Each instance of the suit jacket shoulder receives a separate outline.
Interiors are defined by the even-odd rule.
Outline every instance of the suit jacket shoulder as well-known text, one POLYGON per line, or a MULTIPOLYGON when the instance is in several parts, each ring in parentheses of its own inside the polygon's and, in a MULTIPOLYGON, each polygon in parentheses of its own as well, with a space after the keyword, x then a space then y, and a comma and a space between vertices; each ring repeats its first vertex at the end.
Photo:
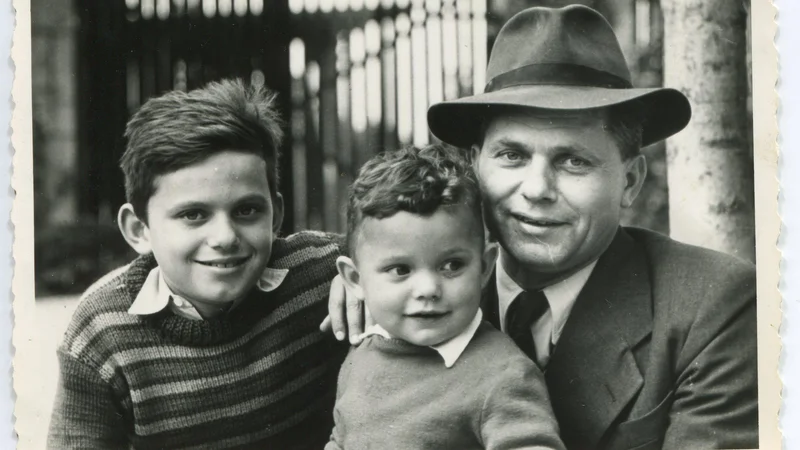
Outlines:
POLYGON ((654 329, 668 326, 673 330, 668 334, 680 342, 693 342, 697 347, 694 351, 699 351, 727 321, 748 309, 754 310, 756 287, 756 273, 754 265, 736 257, 716 251, 678 242, 653 231, 634 228, 624 229, 645 252, 650 277, 653 307, 654 329))

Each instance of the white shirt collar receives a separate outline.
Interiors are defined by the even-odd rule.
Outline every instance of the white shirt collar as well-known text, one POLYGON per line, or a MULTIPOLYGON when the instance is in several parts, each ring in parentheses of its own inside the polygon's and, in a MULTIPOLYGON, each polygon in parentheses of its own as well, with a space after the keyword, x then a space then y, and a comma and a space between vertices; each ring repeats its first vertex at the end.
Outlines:
MULTIPOLYGON (((168 307, 175 313, 189 319, 196 320, 204 320, 191 302, 173 293, 167 284, 160 269, 156 267, 150 271, 138 294, 128 310, 128 314, 139 315, 148 315, 157 313, 168 307)), ((264 292, 270 292, 276 289, 284 280, 289 271, 288 269, 266 268, 257 282, 257 287, 264 292)), ((238 306, 240 300, 231 307, 238 306)))
MULTIPOLYGON (((429 347, 436 351, 442 357, 447 368, 452 367, 471 341, 477 331, 483 319, 482 311, 479 308, 475 316, 470 324, 456 336, 442 343, 429 347)), ((366 329, 360 338, 362 339, 372 335, 378 335, 390 340, 392 337, 385 329, 378 324, 374 324, 366 329)))
MULTIPOLYGON (((548 300, 549 310, 541 320, 550 320, 552 325, 551 330, 551 342, 554 346, 560 337, 567 320, 580 292, 588 280, 597 262, 595 261, 563 280, 546 287, 542 290, 548 300)), ((511 303, 523 290, 506 272, 502 263, 502 253, 496 264, 496 277, 501 327, 505 332, 505 315, 511 303)))

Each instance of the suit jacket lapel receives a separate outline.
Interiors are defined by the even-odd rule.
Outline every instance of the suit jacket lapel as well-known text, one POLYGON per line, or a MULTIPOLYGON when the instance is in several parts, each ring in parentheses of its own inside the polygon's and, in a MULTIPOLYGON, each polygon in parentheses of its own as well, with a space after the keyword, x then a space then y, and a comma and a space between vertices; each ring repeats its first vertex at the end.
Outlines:
POLYGON ((647 261, 643 253, 621 227, 613 242, 599 260, 589 279, 579 295, 546 370, 546 379, 554 410, 561 428, 561 435, 568 448, 595 448, 609 427, 642 387, 643 380, 631 350, 652 331, 652 310, 647 261))

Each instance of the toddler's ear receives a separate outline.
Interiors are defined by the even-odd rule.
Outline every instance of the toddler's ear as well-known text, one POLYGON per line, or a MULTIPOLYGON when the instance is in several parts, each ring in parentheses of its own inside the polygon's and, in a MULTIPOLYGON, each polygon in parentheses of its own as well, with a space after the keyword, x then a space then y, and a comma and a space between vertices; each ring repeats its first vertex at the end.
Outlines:
POLYGON ((347 289, 357 298, 364 301, 364 294, 363 289, 360 283, 360 275, 356 266, 351 258, 344 256, 339 256, 336 261, 337 270, 347 289))
POLYGON ((494 270, 499 253, 499 247, 497 243, 489 242, 485 247, 482 259, 482 280, 481 284, 482 288, 485 287, 491 276, 494 270))
POLYGON ((142 255, 149 254, 152 250, 149 234, 149 229, 146 223, 139 218, 134 211, 133 207, 130 203, 126 203, 120 209, 118 215, 118 226, 124 238, 133 249, 138 253, 142 255))

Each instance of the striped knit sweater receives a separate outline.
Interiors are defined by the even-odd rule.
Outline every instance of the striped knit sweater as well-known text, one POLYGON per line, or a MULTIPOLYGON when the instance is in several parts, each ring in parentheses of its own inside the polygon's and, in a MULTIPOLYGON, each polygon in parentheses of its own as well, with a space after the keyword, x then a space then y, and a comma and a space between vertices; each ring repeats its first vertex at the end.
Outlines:
POLYGON ((343 248, 338 237, 305 231, 275 242, 270 267, 290 269, 285 281, 270 294, 253 288, 248 299, 222 318, 195 322, 167 311, 151 316, 136 316, 126 312, 155 263, 153 256, 142 257, 104 277, 85 293, 58 350, 61 376, 50 428, 48 447, 57 449, 176 448, 265 448, 288 449, 323 448, 331 430, 336 377, 348 348, 317 328, 327 312, 328 285, 336 273, 335 260, 343 248))

